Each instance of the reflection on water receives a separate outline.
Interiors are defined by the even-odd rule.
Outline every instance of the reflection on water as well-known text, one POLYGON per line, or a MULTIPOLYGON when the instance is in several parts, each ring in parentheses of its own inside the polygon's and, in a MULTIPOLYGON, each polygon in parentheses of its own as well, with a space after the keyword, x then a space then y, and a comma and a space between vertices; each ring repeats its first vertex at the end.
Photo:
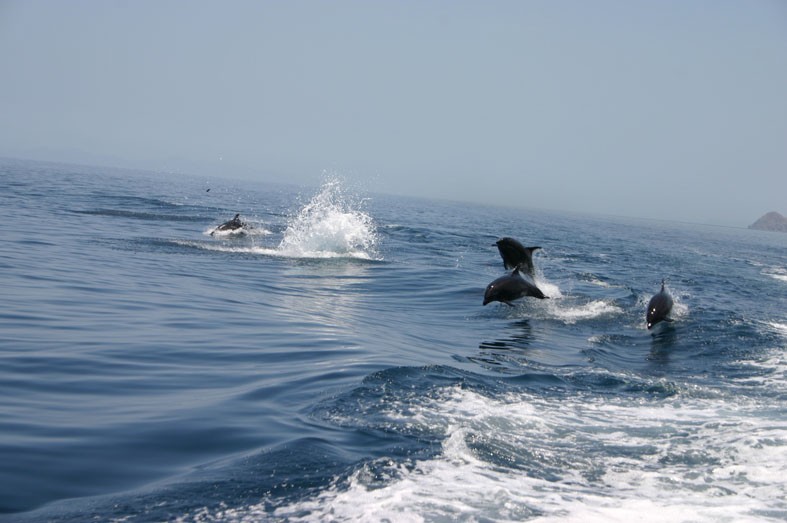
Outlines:
POLYGON ((362 289, 369 276, 371 266, 368 262, 346 259, 325 259, 321 260, 296 260, 283 266, 280 283, 284 290, 278 300, 279 312, 289 320, 294 329, 298 329, 301 334, 305 331, 320 335, 334 336, 351 333, 359 328, 359 321, 362 317, 364 306, 361 302, 362 289))
POLYGON ((529 347, 533 340, 533 333, 529 320, 525 319, 512 323, 508 330, 513 331, 509 336, 492 341, 484 341, 480 343, 479 348, 483 350, 514 349, 525 349, 529 347))
POLYGON ((534 339, 531 325, 528 319, 513 322, 506 330, 507 336, 490 341, 482 341, 479 345, 480 353, 476 356, 471 356, 467 358, 487 369, 499 371, 509 369, 513 372, 519 372, 527 361, 525 354, 531 347, 534 339))
POLYGON ((656 326, 657 330, 651 333, 651 346, 650 353, 647 359, 650 361, 663 364, 669 363, 669 357, 675 345, 677 338, 675 327, 670 323, 664 323, 656 326))

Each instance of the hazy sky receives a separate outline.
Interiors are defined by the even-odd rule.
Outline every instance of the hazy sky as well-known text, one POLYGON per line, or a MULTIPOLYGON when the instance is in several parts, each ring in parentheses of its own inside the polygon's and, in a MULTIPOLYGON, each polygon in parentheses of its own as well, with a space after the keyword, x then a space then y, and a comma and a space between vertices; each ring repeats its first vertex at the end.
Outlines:
POLYGON ((771 209, 787 215, 787 0, 571 1, 224 1, 0 0, 0 155, 165 170, 233 178, 319 184, 326 171, 360 181, 370 191, 502 204, 746 226, 771 209))

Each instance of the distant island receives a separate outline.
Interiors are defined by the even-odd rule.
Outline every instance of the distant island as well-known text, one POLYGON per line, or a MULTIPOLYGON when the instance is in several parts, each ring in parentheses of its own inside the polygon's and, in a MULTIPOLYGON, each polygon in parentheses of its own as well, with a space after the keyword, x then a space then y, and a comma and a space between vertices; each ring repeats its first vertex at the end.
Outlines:
POLYGON ((750 224, 749 229, 772 231, 787 232, 787 217, 784 216, 777 212, 768 212, 751 225, 750 224))

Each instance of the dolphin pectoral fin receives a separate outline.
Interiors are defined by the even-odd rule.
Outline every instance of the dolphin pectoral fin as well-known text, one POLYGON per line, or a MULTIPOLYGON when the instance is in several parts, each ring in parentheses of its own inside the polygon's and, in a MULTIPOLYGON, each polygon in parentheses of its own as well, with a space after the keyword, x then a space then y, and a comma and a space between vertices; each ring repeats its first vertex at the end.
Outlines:
POLYGON ((670 322, 670 323, 675 321, 673 320, 675 319, 669 318, 665 318, 661 321, 670 322))

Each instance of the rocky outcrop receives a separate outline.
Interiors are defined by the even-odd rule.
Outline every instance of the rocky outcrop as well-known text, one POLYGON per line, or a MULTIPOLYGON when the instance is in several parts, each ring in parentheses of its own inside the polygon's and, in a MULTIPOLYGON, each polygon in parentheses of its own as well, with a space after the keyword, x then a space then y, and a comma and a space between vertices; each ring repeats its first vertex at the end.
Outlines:
POLYGON ((787 217, 784 216, 777 212, 768 212, 751 225, 748 227, 752 229, 772 231, 787 232, 787 217))

